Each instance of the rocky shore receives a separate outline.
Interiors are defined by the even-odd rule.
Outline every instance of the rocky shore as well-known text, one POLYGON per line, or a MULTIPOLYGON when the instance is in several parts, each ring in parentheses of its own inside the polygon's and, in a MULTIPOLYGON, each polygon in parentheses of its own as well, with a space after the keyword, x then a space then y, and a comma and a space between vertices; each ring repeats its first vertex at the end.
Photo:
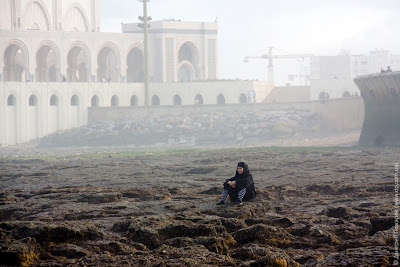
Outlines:
POLYGON ((92 123, 82 127, 58 132, 41 139, 40 147, 96 146, 137 146, 152 145, 162 146, 169 145, 184 145, 189 144, 199 146, 220 144, 224 145, 237 144, 256 144, 278 140, 319 137, 327 133, 321 133, 319 116, 317 113, 294 110, 284 110, 265 113, 247 112, 239 115, 221 112, 204 112, 191 116, 163 116, 159 117, 133 120, 103 121, 92 123))
POLYGON ((52 152, 22 157, 0 156, 0 257, 2 265, 41 266, 390 266, 394 260, 394 213, 394 162, 399 156, 399 148, 363 149, 355 147, 339 148, 278 148, 257 147, 239 149, 152 151, 138 153, 135 149, 74 152, 52 152), (236 163, 243 160, 247 162, 256 181, 257 199, 240 207, 227 204, 221 207, 215 205, 219 197, 222 182, 234 174, 236 163))

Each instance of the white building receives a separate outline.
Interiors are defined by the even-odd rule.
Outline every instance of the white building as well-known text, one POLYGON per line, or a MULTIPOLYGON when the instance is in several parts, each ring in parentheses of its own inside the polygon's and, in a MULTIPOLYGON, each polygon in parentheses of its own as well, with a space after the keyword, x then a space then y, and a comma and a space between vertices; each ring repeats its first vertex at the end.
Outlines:
MULTIPOLYGON (((100 33, 100 0, 0 0, 0 146, 12 145, 25 142, 45 136, 52 132, 80 126, 87 123, 88 108, 92 106, 129 106, 144 105, 144 62, 143 31, 136 23, 122 24, 123 33, 100 33)), ((186 22, 169 20, 150 22, 149 39, 149 60, 150 96, 152 105, 228 104, 247 102, 247 94, 252 90, 256 91, 257 101, 263 101, 273 86, 266 82, 254 82, 218 81, 218 24, 214 22, 186 22)))

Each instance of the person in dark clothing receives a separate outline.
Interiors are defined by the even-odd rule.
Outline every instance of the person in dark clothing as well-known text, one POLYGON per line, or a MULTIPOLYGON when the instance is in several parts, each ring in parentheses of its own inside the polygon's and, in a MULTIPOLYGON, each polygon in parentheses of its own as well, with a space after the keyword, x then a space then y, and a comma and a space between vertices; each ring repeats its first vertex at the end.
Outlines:
POLYGON ((253 200, 256 196, 256 193, 253 178, 251 174, 247 164, 243 162, 239 162, 237 166, 236 175, 231 178, 226 180, 224 184, 224 188, 223 188, 220 202, 217 203, 217 205, 224 205, 226 201, 227 196, 229 195, 233 204, 238 205, 243 204, 243 201, 253 200))

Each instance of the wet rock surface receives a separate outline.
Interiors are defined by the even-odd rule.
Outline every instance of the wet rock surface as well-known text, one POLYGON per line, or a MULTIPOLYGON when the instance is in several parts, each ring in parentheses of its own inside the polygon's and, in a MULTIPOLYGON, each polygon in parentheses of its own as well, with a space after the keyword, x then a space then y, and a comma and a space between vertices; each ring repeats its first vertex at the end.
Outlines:
POLYGON ((253 148, 214 150, 185 150, 142 152, 131 150, 94 150, 27 153, 22 157, 1 154, 0 193, 0 257, 3 265, 36 266, 390 266, 394 259, 394 191, 394 167, 392 163, 399 155, 399 148, 361 149, 356 147, 340 148, 278 148, 259 147, 253 148), (234 174, 236 163, 243 160, 248 163, 256 182, 257 199, 238 207, 229 202, 223 206, 216 206, 223 181, 234 174))

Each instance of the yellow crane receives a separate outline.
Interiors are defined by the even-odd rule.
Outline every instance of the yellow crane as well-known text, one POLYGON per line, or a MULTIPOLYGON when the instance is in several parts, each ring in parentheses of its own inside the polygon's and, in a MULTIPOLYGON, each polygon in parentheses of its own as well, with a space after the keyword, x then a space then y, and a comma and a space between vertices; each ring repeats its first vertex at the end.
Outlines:
POLYGON ((273 67, 273 59, 279 59, 298 58, 302 58, 302 59, 314 56, 311 54, 296 54, 278 55, 274 55, 272 54, 272 50, 277 48, 271 46, 267 48, 269 48, 269 52, 268 54, 264 54, 260 56, 247 56, 244 58, 244 62, 248 63, 250 59, 267 59, 269 60, 268 69, 268 81, 273 83, 274 72, 273 67))

